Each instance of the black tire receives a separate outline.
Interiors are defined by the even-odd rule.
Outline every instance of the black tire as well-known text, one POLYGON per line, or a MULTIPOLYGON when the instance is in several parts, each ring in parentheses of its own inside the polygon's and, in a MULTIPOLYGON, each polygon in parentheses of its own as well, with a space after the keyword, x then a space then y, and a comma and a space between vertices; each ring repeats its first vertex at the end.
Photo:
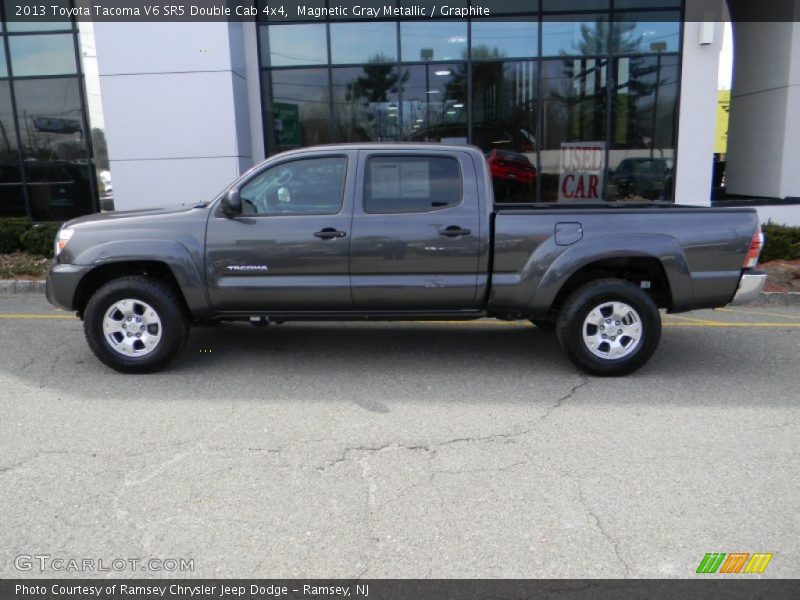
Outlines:
POLYGON ((533 323, 536 327, 545 331, 551 332, 556 329, 556 319, 530 319, 531 323, 533 323))
POLYGON ((112 280, 100 287, 91 297, 84 312, 84 331, 88 344, 98 359, 111 368, 124 373, 149 373, 163 369, 180 351, 188 338, 189 328, 189 320, 182 301, 178 294, 171 286, 146 276, 132 275, 112 280), (124 355, 112 347, 112 343, 104 332, 104 322, 107 312, 118 302, 129 299, 144 303, 151 306, 160 322, 155 330, 160 336, 153 349, 147 350, 145 355, 124 355))
MULTIPOLYGON (((561 309, 556 329, 558 340, 567 357, 581 370, 592 375, 603 376, 621 376, 637 370, 650 359, 658 346, 661 335, 661 318, 657 307, 651 298, 637 286, 627 281, 616 279, 599 279, 582 286, 570 295, 561 309), (597 308, 608 302, 625 303, 637 313, 640 326, 638 341, 629 349, 620 351, 629 353, 620 358, 600 357, 593 352, 601 353, 601 347, 611 348, 610 342, 600 341, 600 346, 591 351, 584 339, 584 324, 592 311, 602 314, 597 308)), ((590 324, 587 331, 593 335, 601 333, 598 328, 590 324)), ((617 344, 622 345, 625 338, 630 344, 632 339, 626 335, 620 335, 617 344)), ((599 320, 605 322, 603 315, 599 320)), ((610 327, 618 326, 611 323, 610 327)))

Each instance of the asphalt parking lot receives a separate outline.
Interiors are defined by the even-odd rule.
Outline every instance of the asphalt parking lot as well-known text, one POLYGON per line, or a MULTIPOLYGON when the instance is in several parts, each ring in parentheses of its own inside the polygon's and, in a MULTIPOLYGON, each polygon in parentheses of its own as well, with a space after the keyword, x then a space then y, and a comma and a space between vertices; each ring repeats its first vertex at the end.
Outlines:
POLYGON ((194 561, 192 573, 124 570, 113 576, 274 577, 691 577, 706 552, 767 552, 775 555, 762 577, 800 577, 800 423, 798 411, 800 360, 800 309, 748 308, 667 316, 660 350, 646 368, 624 379, 583 377, 562 356, 553 335, 519 322, 288 324, 263 329, 240 324, 195 330, 184 353, 166 373, 125 377, 101 365, 88 350, 79 320, 51 308, 40 296, 7 296, 0 299, 0 577, 94 576, 92 572, 20 571, 14 566, 17 555, 102 559, 184 558, 194 561))

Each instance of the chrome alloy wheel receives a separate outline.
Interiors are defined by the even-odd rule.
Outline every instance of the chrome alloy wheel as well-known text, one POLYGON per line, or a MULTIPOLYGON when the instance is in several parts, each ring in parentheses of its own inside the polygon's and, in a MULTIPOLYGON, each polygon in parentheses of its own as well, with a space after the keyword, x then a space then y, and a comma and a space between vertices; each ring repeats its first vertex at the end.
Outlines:
POLYGON ((607 302, 597 306, 589 312, 583 323, 582 334, 584 343, 589 351, 596 356, 605 359, 616 359, 623 358, 631 354, 638 346, 642 338, 643 328, 639 314, 630 305, 620 302, 607 302))
POLYGON ((150 305, 142 301, 134 299, 124 299, 114 303, 106 312, 103 321, 103 333, 110 347, 119 354, 126 357, 138 357, 148 355, 156 349, 161 339, 163 330, 159 315, 150 305))

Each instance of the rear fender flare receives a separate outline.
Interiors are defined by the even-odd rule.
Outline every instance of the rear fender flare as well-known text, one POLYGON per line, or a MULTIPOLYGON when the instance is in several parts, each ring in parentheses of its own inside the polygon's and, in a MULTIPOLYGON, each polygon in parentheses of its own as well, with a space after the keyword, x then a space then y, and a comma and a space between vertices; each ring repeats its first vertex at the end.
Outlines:
POLYGON ((673 302, 673 310, 691 306, 693 298, 692 280, 686 258, 678 242, 672 236, 652 234, 631 234, 623 235, 598 237, 574 245, 562 253, 555 259, 541 278, 530 304, 530 314, 544 314, 549 311, 563 285, 577 272, 592 263, 608 259, 641 257, 657 259, 664 269, 668 281, 673 302))

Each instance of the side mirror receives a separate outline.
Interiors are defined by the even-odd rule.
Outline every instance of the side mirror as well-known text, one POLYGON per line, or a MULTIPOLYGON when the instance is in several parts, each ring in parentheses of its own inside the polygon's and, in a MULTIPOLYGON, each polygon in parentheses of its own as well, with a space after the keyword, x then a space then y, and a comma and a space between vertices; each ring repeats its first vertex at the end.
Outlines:
POLYGON ((241 213, 241 199, 238 190, 230 189, 222 200, 222 209, 224 214, 229 217, 233 217, 241 213))

